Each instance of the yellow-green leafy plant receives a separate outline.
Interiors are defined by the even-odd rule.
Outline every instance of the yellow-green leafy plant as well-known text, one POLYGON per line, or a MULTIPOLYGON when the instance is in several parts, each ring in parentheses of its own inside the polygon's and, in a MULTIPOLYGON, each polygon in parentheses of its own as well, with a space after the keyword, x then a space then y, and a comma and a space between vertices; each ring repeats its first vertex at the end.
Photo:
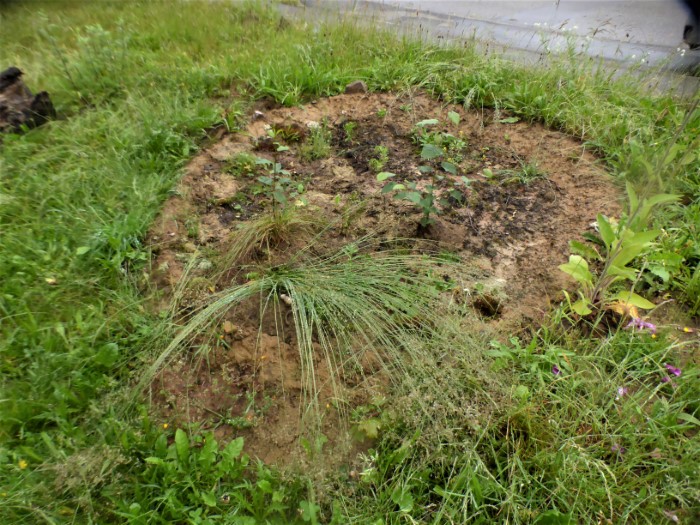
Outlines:
POLYGON ((670 194, 660 194, 640 200, 630 183, 627 183, 627 191, 629 203, 628 215, 617 223, 601 214, 597 215, 597 223, 602 243, 603 253, 585 244, 575 241, 571 242, 572 251, 578 252, 570 255, 568 263, 559 265, 559 269, 574 278, 579 284, 578 299, 573 302, 567 292, 566 297, 572 311, 583 316, 588 315, 610 303, 617 301, 640 308, 649 309, 654 307, 653 303, 635 293, 633 289, 640 276, 640 270, 631 265, 634 259, 646 253, 660 234, 661 230, 646 230, 651 212, 655 206, 676 202, 678 196, 670 194), (601 261, 603 265, 599 272, 593 273, 589 261, 601 261), (614 285, 623 283, 627 285, 614 287, 614 285))

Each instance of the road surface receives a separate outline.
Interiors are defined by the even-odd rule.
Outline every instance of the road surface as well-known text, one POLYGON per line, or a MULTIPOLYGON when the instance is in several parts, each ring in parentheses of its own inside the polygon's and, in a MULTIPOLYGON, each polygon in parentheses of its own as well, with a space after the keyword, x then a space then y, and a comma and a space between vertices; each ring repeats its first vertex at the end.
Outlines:
POLYGON ((315 18, 322 12, 327 16, 350 16, 363 20, 377 21, 405 32, 420 32, 437 39, 462 40, 474 37, 481 41, 499 46, 504 52, 523 58, 539 58, 541 54, 563 52, 572 47, 591 56, 601 58, 616 65, 647 67, 663 67, 669 71, 683 74, 697 69, 700 65, 700 50, 691 51, 681 40, 687 16, 686 6, 678 0, 560 0, 534 1, 462 0, 302 0, 303 9, 315 18))

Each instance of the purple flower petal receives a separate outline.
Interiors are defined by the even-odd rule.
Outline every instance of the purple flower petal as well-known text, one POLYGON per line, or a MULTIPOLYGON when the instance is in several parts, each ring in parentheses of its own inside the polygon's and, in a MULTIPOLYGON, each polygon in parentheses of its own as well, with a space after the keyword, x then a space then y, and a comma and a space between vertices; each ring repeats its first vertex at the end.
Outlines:
POLYGON ((628 388, 623 386, 617 388, 617 395, 616 400, 618 400, 625 396, 628 392, 628 388))
POLYGON ((626 328, 632 328, 640 330, 644 329, 648 329, 652 334, 656 334, 657 326, 640 318, 632 318, 630 322, 626 326, 626 328))
POLYGON ((552 368, 552 374, 556 376, 561 374, 561 370, 555 365, 553 365, 552 368))
POLYGON ((621 456, 626 452, 626 448, 623 447, 617 444, 613 444, 611 448, 611 449, 613 452, 617 452, 619 456, 621 456))
POLYGON ((682 372, 680 368, 675 367, 669 364, 665 364, 665 368, 671 373, 677 377, 681 376, 682 372))

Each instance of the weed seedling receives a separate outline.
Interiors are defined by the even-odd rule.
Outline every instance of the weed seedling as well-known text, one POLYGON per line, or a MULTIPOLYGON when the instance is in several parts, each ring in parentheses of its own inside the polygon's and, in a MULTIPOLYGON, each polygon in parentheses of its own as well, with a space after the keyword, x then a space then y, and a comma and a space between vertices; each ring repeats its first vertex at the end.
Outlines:
POLYGON ((372 171, 376 173, 380 173, 388 161, 389 158, 388 153, 388 148, 385 146, 379 145, 374 148, 374 151, 377 156, 369 160, 369 166, 372 171))
POLYGON ((331 149, 331 134, 325 122, 323 124, 312 127, 308 138, 306 142, 302 144, 299 150, 300 157, 304 160, 309 161, 326 158, 330 155, 331 149))
POLYGON ((357 124, 356 122, 348 121, 343 126, 343 130, 345 134, 346 142, 351 143, 354 141, 357 124))
MULTIPOLYGON (((261 185, 258 191, 264 194, 272 204, 274 217, 278 218, 291 202, 304 192, 304 187, 302 183, 297 183, 290 178, 290 172, 282 167, 281 163, 277 162, 277 155, 275 155, 275 160, 271 161, 263 158, 258 158, 256 163, 265 167, 267 171, 267 175, 260 176, 257 180, 261 185)), ((277 145, 277 152, 287 151, 288 147, 277 145)))
MULTIPOLYGON (((437 215, 441 212, 435 205, 436 200, 434 192, 435 188, 431 183, 420 190, 416 182, 408 182, 405 184, 390 181, 381 190, 382 194, 394 192, 394 198, 400 200, 405 200, 414 204, 421 212, 421 217, 419 223, 422 228, 427 228, 435 222, 433 216, 437 215)), ((395 174, 388 172, 382 172, 377 175, 377 180, 381 182, 386 180, 395 176, 395 174)), ((445 205, 448 203, 443 201, 441 204, 445 205)))
MULTIPOLYGON (((447 132, 439 131, 431 131, 428 129, 439 124, 438 119, 427 119, 416 123, 414 131, 414 141, 421 146, 421 159, 427 161, 441 161, 440 167, 445 171, 454 175, 458 170, 458 166, 464 159, 464 154, 468 145, 466 141, 447 132)), ((450 112, 450 119, 455 125, 459 123, 459 115, 454 112, 450 112)))
POLYGON ((251 176, 255 171, 257 167, 257 158, 249 153, 243 152, 236 154, 229 160, 224 168, 224 171, 236 176, 251 176))

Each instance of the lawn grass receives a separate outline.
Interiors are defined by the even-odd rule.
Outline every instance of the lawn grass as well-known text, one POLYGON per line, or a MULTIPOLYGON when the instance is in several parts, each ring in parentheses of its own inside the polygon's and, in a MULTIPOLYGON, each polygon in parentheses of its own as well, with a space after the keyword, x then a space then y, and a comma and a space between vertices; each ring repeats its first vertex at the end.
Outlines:
POLYGON ((689 364, 674 386, 662 382, 666 364, 676 364, 685 348, 663 334, 656 338, 621 332, 603 340, 578 337, 559 329, 564 320, 555 316, 528 341, 490 347, 488 341, 446 334, 444 342, 460 347, 439 386, 434 375, 407 380, 405 387, 426 395, 407 397, 406 406, 385 412, 387 429, 356 482, 326 480, 338 496, 295 475, 275 473, 240 456, 239 441, 217 447, 211 436, 191 437, 149 419, 144 408, 126 417, 119 392, 141 374, 163 326, 143 305, 148 293, 144 272, 151 257, 141 241, 185 163, 207 139, 206 130, 218 125, 236 130, 250 101, 265 96, 287 105, 341 92, 347 82, 363 78, 372 90, 423 89, 448 101, 505 111, 571 133, 600 154, 615 175, 645 188, 681 192, 684 201, 657 215, 663 249, 683 257, 667 279, 646 283, 656 293, 673 292, 691 313, 700 311, 700 147, 700 111, 685 117, 692 102, 646 92, 631 76, 616 78, 578 56, 554 62, 548 70, 522 67, 468 48, 440 47, 346 24, 306 28, 282 19, 273 8, 256 3, 164 2, 65 3, 11 2, 0 5, 3 39, 0 64, 19 66, 32 90, 49 90, 61 118, 25 135, 3 137, 0 164, 0 513, 8 523, 250 523, 306 521, 372 523, 660 523, 674 513, 690 524, 700 511, 700 449, 696 437, 700 395, 697 369, 689 364), (463 395, 480 401, 461 405, 463 395), (616 401, 618 387, 629 392, 616 401))

